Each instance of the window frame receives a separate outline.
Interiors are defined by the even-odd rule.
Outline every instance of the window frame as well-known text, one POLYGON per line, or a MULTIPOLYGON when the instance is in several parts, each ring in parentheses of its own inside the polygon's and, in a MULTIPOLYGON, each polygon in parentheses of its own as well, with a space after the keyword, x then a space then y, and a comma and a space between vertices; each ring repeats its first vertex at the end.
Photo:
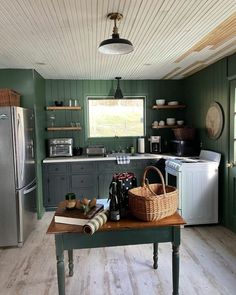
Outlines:
MULTIPOLYGON (((139 137, 142 135, 137 135, 133 136, 129 135, 130 136, 115 136, 95 137, 90 137, 89 134, 89 127, 90 129, 89 122, 89 99, 93 99, 102 100, 106 99, 117 100, 112 96, 105 96, 101 95, 97 96, 91 95, 87 95, 86 98, 86 121, 85 119, 86 125, 85 135, 87 140, 107 139, 113 139, 118 137, 120 138, 127 139, 131 138, 130 139, 139 137)), ((141 136, 145 137, 146 135, 146 96, 144 95, 137 95, 135 96, 124 96, 123 99, 131 99, 129 100, 136 99, 142 99, 143 101, 143 133, 145 133, 141 136)))

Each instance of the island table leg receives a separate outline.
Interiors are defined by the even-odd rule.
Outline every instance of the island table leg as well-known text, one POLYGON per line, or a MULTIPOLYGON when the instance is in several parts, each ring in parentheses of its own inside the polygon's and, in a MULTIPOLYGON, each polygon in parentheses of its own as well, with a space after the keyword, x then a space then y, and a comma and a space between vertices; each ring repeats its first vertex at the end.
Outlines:
POLYGON ((64 251, 62 245, 63 245, 62 238, 60 235, 56 235, 55 238, 56 250, 57 266, 57 270, 58 288, 58 294, 61 295, 65 295, 65 277, 64 258, 64 251))
POLYGON ((153 268, 156 269, 158 268, 158 243, 153 243, 153 259, 154 263, 153 264, 153 268))
POLYGON ((173 295, 179 295, 179 245, 175 245, 173 242, 172 247, 172 269, 173 287, 173 295))
POLYGON ((69 276, 73 276, 73 266, 74 268, 73 259, 73 249, 69 249, 71 250, 68 250, 68 260, 69 264, 68 262, 69 270, 69 276))

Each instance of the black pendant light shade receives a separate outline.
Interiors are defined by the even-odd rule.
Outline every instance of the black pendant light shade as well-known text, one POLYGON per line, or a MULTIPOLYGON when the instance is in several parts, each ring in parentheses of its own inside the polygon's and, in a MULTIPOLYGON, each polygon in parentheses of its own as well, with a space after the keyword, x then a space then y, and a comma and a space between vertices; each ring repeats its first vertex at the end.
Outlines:
POLYGON ((123 95, 120 87, 119 82, 121 78, 122 77, 115 77, 115 78, 117 81, 117 88, 115 92, 114 98, 117 99, 122 99, 123 97, 123 95))
POLYGON ((118 20, 118 21, 122 19, 123 15, 119 13, 109 13, 107 17, 112 20, 114 20, 114 24, 112 37, 111 39, 107 39, 101 42, 99 46, 99 52, 103 53, 104 54, 118 55, 127 54, 133 51, 134 49, 133 45, 132 44, 129 40, 120 38, 118 33, 118 29, 116 25, 116 21, 118 20))

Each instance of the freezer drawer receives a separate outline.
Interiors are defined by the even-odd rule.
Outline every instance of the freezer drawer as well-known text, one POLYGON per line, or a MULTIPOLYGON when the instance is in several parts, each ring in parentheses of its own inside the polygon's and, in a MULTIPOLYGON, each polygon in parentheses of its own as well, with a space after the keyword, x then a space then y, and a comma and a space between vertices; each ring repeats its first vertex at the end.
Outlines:
POLYGON ((18 240, 18 246, 22 246, 24 242, 34 228, 36 223, 37 218, 36 209, 36 190, 37 186, 35 181, 34 180, 31 184, 24 188, 18 191, 19 213, 19 219, 18 240))

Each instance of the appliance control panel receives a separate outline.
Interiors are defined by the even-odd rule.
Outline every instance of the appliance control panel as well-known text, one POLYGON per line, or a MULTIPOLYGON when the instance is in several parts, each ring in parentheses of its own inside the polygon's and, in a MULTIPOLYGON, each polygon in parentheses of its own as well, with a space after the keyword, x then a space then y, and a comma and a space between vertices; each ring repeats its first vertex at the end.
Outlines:
POLYGON ((73 139, 71 138, 52 138, 54 139, 49 139, 49 144, 52 145, 72 145, 73 143, 73 139))
POLYGON ((174 170, 175 170, 179 171, 181 166, 181 161, 176 159, 169 159, 171 160, 167 160, 165 164, 166 164, 166 167, 168 167, 174 170))

